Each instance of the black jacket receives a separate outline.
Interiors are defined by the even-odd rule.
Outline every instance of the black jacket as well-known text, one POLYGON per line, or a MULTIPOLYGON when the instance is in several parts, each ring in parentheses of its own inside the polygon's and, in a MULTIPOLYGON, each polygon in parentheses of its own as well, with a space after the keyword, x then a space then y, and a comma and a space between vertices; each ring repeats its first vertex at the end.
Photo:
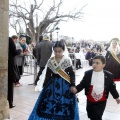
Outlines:
POLYGON ((36 54, 37 62, 38 62, 40 67, 45 67, 46 64, 52 53, 52 48, 53 44, 49 41, 48 40, 44 40, 42 41, 36 45, 36 54))
MULTIPOLYGON (((113 80, 113 76, 112 73, 109 72, 104 70, 105 80, 104 87, 104 91, 107 99, 110 91, 110 93, 111 93, 114 99, 118 98, 119 96, 119 95, 116 89, 116 86, 113 80)), ((85 95, 87 96, 88 95, 91 83, 91 79, 93 71, 93 69, 91 70, 86 71, 84 76, 81 82, 80 81, 80 85, 79 83, 76 87, 78 91, 79 92, 84 89, 85 89, 85 95)))
POLYGON ((8 51, 9 49, 8 54, 8 80, 12 80, 12 82, 15 78, 15 61, 14 60, 16 55, 20 55, 21 51, 20 50, 16 50, 16 47, 12 39, 13 38, 9 38, 9 46, 7 47, 9 47, 8 51))

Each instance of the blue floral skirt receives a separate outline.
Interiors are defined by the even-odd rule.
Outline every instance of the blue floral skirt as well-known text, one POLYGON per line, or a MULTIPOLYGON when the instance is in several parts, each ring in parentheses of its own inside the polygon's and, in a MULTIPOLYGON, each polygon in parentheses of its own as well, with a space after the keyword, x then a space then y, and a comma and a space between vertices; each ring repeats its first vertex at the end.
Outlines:
POLYGON ((78 103, 76 95, 72 94, 70 90, 70 85, 67 81, 62 78, 52 78, 43 89, 40 94, 32 112, 28 120, 80 120, 79 116, 78 103))

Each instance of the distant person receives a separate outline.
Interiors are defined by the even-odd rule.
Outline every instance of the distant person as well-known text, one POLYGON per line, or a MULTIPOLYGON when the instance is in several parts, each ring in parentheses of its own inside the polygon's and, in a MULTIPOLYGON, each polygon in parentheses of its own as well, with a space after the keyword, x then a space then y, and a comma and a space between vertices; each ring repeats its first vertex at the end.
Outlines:
POLYGON ((17 56, 16 60, 16 64, 17 64, 19 69, 20 75, 22 75, 24 71, 25 59, 25 55, 27 55, 29 53, 27 44, 26 43, 26 37, 21 37, 20 36, 19 41, 16 45, 16 49, 20 49, 22 52, 20 56, 17 56))
MULTIPOLYGON (((16 87, 19 87, 21 85, 19 81, 21 77, 20 74, 19 69, 16 62, 16 56, 15 58, 15 67, 14 65, 15 69, 14 68, 15 72, 15 75, 16 77, 14 82, 16 87)), ((18 37, 15 35, 13 35, 12 38, 15 44, 15 46, 18 42, 18 37)), ((19 48, 18 50, 20 50, 19 48)))
POLYGON ((70 87, 75 86, 75 74, 73 70, 72 65, 71 59, 67 56, 64 55, 65 49, 65 45, 63 41, 57 41, 53 47, 53 50, 55 55, 48 60, 47 65, 47 69, 45 78, 43 86, 43 88, 34 107, 32 112, 29 117, 28 120, 80 120, 79 116, 78 107, 78 103, 76 95, 75 95, 70 91, 70 87))
POLYGON ((85 89, 85 93, 87 100, 87 105, 86 107, 88 118, 90 118, 90 120, 102 120, 102 118, 106 105, 109 94, 110 92, 118 104, 120 103, 119 94, 116 89, 115 82, 114 84, 113 78, 113 74, 103 69, 105 67, 106 61, 104 56, 98 55, 93 58, 93 63, 92 65, 93 69, 86 71, 84 76, 81 82, 75 87, 71 87, 71 91, 74 93, 77 93, 85 89))
POLYGON ((93 59, 96 55, 92 47, 90 50, 89 48, 85 56, 85 59, 89 61, 89 65, 92 66, 92 61, 93 59))
POLYGON ((68 48, 69 56, 71 58, 73 66, 74 66, 74 63, 75 55, 72 49, 70 48, 68 48))
POLYGON ((39 67, 40 67, 39 71, 34 84, 37 85, 37 83, 41 74, 42 74, 42 72, 44 69, 46 64, 52 53, 52 47, 53 45, 51 41, 50 40, 49 36, 46 34, 43 35, 43 40, 39 43, 36 45, 36 54, 37 62, 39 63, 39 67))
MULTIPOLYGON (((37 47, 36 49, 37 44, 38 44, 43 40, 43 36, 42 34, 39 38, 39 42, 34 46, 33 50, 33 54, 36 59, 37 59, 36 53, 37 55, 36 51, 37 47)), ((38 64, 39 64, 39 63, 38 62, 38 64)))
POLYGON ((16 78, 15 73, 15 69, 14 71, 15 67, 14 68, 15 62, 14 64, 15 57, 16 55, 20 55, 21 51, 20 50, 16 50, 16 47, 12 39, 12 38, 9 37, 9 47, 8 51, 9 49, 8 58, 8 94, 7 98, 9 103, 9 107, 12 108, 16 106, 13 104, 13 90, 14 92, 13 88, 14 90, 13 85, 16 78))
POLYGON ((82 68, 81 63, 80 57, 80 53, 78 52, 80 52, 80 48, 78 48, 80 47, 76 48, 75 52, 74 55, 75 53, 76 63, 76 70, 77 70, 81 68, 82 68))
POLYGON ((120 81, 120 52, 119 39, 117 38, 115 38, 111 40, 111 43, 109 48, 108 49, 105 58, 106 56, 106 65, 104 69, 110 71, 112 74, 113 72, 114 80, 115 81, 120 81))

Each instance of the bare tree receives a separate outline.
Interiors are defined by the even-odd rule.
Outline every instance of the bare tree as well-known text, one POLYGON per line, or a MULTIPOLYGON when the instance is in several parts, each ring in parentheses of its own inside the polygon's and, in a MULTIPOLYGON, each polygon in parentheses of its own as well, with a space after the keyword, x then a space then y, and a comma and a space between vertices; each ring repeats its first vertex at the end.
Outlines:
MULTIPOLYGON (((51 3, 52 1, 52 5, 50 5, 46 4, 46 6, 43 10, 43 4, 45 7, 45 1, 47 0, 41 0, 40 4, 39 2, 38 4, 37 0, 32 0, 35 1, 31 4, 29 1, 30 5, 31 6, 27 7, 29 5, 27 4, 25 2, 23 7, 21 4, 18 4, 18 0, 14 0, 10 2, 10 18, 17 18, 16 23, 18 23, 18 20, 22 20, 22 25, 24 24, 26 31, 26 33, 34 40, 32 41, 37 41, 40 35, 45 32, 50 32, 54 31, 56 26, 62 21, 68 21, 69 19, 78 20, 82 18, 82 12, 81 12, 84 6, 79 10, 77 12, 75 8, 74 10, 67 12, 69 13, 62 13, 61 14, 60 9, 62 6, 63 2, 64 1, 60 0, 56 2, 55 0, 50 0, 51 3)), ((9 25, 13 26, 12 24, 9 25)), ((14 27, 15 29, 15 26, 14 27)))

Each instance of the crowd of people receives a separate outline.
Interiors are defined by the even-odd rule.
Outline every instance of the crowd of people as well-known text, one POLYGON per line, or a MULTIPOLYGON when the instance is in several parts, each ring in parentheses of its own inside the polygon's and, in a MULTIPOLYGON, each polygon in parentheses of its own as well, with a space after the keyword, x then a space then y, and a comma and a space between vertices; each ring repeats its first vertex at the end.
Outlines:
POLYGON ((11 36, 13 37, 9 37, 9 47, 8 51, 9 49, 8 58, 8 97, 9 107, 12 108, 16 106, 13 103, 13 96, 14 86, 18 87, 22 85, 20 83, 19 81, 21 77, 21 76, 23 73, 25 62, 25 55, 27 55, 29 51, 28 49, 28 45, 26 43, 26 37, 20 37, 18 41, 18 37, 15 35, 11 36))
MULTIPOLYGON (((34 84, 38 89, 39 87, 40 94, 37 100, 32 112, 27 120, 44 120, 48 119, 53 120, 80 120, 79 112, 78 101, 76 94, 84 89, 85 89, 85 93, 87 100, 87 104, 86 108, 88 117, 91 120, 102 120, 102 116, 104 112, 109 94, 110 92, 118 104, 120 103, 119 94, 117 90, 116 91, 115 81, 120 81, 120 56, 119 39, 115 38, 111 40, 110 44, 105 45, 95 44, 88 44, 82 43, 78 46, 77 44, 71 47, 67 47, 64 40, 60 40, 53 43, 50 40, 49 36, 45 34, 46 35, 40 36, 39 43, 32 47, 32 52, 35 57, 40 68, 34 84), (85 59, 89 62, 89 66, 93 66, 91 70, 86 71, 83 78, 77 86, 75 83, 75 73, 74 69, 75 66, 76 70, 83 68, 81 61, 81 59, 85 59), (76 61, 75 63, 74 58, 76 61)), ((19 42, 15 43, 14 37, 10 38, 14 41, 14 52, 16 51, 12 57, 14 57, 16 62, 13 65, 15 71, 19 71, 19 74, 15 76, 11 79, 9 75, 8 80, 12 86, 13 83, 18 84, 20 77, 23 73, 23 65, 17 63, 23 63, 24 59, 23 54, 28 54, 29 50, 28 51, 28 46, 25 42, 25 37, 19 38, 19 42), (15 46, 16 43, 16 48, 15 46)), ((12 91, 12 94, 8 94, 8 100, 11 109, 13 106, 13 87, 8 86, 12 91), (9 100, 12 99, 12 102, 9 100)))

